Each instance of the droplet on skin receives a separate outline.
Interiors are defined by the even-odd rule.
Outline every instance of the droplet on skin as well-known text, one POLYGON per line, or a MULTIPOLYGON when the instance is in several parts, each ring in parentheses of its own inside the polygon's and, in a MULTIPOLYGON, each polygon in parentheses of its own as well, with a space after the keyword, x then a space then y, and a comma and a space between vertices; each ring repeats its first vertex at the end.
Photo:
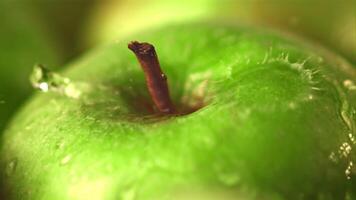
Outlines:
POLYGON ((167 76, 166 75, 162 73, 161 76, 163 80, 167 80, 167 76))
POLYGON ((353 134, 351 133, 349 133, 348 136, 350 141, 354 144, 355 144, 355 138, 353 134))
POLYGON ((331 152, 331 155, 330 153, 329 158, 332 162, 337 163, 338 162, 338 158, 336 157, 335 152, 331 152))
POLYGON ((79 90, 72 84, 68 84, 66 88, 65 86, 64 92, 66 96, 71 97, 76 99, 80 97, 81 93, 80 90, 79 90))
POLYGON ((294 102, 290 102, 288 105, 290 109, 295 109, 296 108, 296 104, 294 102))
POLYGON ((64 165, 68 164, 71 159, 72 159, 71 155, 68 155, 66 156, 62 159, 60 163, 62 164, 60 165, 64 165))
POLYGON ((42 92, 47 92, 49 88, 49 87, 48 83, 44 82, 43 82, 39 84, 38 87, 42 92))
POLYGON ((237 184, 240 180, 240 176, 236 173, 219 173, 218 175, 218 179, 224 184, 227 186, 232 186, 237 184))
POLYGON ((311 87, 312 90, 321 91, 323 89, 316 87, 311 87))
POLYGON ((60 149, 59 150, 64 148, 65 144, 65 142, 63 141, 58 142, 55 146, 56 149, 60 149))
POLYGON ((349 180, 351 179, 352 171, 353 167, 353 163, 354 162, 350 161, 345 171, 346 178, 349 180))
POLYGON ((317 59, 318 63, 320 63, 324 62, 324 59, 321 57, 318 57, 318 61, 317 59))
POLYGON ((231 79, 232 75, 232 70, 233 70, 232 66, 228 66, 226 70, 226 77, 227 79, 231 79))
POLYGON ((6 174, 9 176, 10 175, 16 170, 17 166, 17 160, 15 159, 13 160, 11 160, 8 164, 6 168, 6 174))
POLYGON ((339 154, 344 157, 348 157, 351 152, 352 148, 349 143, 346 142, 342 144, 339 148, 339 154))
POLYGON ((261 64, 266 64, 268 60, 268 59, 270 56, 269 52, 266 52, 262 61, 261 64))
POLYGON ((209 96, 207 91, 209 82, 209 79, 211 75, 211 71, 207 71, 207 72, 191 74, 188 78, 185 84, 184 90, 184 94, 181 101, 182 102, 186 105, 188 105, 191 107, 196 107, 201 104, 205 101, 206 101, 203 97, 209 96))
POLYGON ((242 119, 246 119, 250 116, 252 111, 250 110, 252 109, 247 108, 242 110, 241 109, 238 113, 238 116, 242 119))
POLYGON ((344 80, 343 83, 344 87, 348 89, 349 90, 356 90, 356 86, 353 81, 346 79, 348 80, 344 80))
POLYGON ((346 125, 347 125, 348 129, 352 131, 353 130, 352 126, 353 128, 353 123, 350 118, 348 112, 346 110, 342 110, 341 112, 341 116, 346 125))
POLYGON ((83 88, 79 89, 79 85, 71 82, 70 78, 63 77, 60 75, 51 71, 45 67, 41 65, 35 65, 31 74, 30 79, 32 86, 36 89, 38 89, 43 92, 49 92, 49 91, 58 93, 64 95, 68 97, 77 99, 81 96, 83 88))

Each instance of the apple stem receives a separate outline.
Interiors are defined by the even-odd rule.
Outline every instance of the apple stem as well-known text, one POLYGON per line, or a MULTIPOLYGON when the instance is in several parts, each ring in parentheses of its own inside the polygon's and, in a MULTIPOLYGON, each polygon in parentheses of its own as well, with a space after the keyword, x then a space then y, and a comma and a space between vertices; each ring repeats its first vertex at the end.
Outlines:
POLYGON ((150 44, 145 42, 141 43, 136 41, 132 41, 132 42, 128 44, 128 48, 133 51, 137 58, 145 74, 147 87, 151 97, 155 105, 161 113, 168 114, 176 114, 176 110, 171 100, 168 87, 166 75, 162 72, 156 52, 154 46, 150 44))

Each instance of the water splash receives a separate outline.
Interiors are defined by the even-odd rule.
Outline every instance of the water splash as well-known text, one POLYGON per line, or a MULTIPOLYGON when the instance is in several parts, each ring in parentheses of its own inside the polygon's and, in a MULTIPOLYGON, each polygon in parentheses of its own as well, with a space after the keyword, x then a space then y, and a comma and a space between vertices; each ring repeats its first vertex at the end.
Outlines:
POLYGON ((34 66, 32 73, 30 77, 30 81, 33 87, 43 92, 49 92, 49 91, 58 93, 66 96, 72 98, 76 99, 80 97, 82 93, 82 92, 78 87, 78 85, 74 83, 68 78, 60 75, 51 71, 42 65, 39 64, 34 66))

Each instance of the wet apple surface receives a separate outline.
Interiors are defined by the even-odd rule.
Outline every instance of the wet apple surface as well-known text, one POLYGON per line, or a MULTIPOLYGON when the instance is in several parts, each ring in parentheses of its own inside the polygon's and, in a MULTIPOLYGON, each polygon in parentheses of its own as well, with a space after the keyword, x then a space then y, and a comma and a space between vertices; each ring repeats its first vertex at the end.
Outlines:
POLYGON ((342 60, 320 49, 306 45, 301 41, 253 28, 197 24, 168 26, 142 33, 93 51, 68 66, 68 70, 63 73, 71 82, 64 85, 50 84, 47 93, 36 94, 17 116, 3 138, 2 155, 3 182, 10 199, 205 199, 284 200, 288 199, 349 200, 355 198, 355 148, 356 94, 355 88, 356 70, 342 60), (155 45, 161 66, 167 76, 173 102, 179 110, 200 108, 187 115, 173 117, 158 115, 147 90, 144 75, 134 55, 127 48, 127 43, 132 40, 147 41, 155 45))

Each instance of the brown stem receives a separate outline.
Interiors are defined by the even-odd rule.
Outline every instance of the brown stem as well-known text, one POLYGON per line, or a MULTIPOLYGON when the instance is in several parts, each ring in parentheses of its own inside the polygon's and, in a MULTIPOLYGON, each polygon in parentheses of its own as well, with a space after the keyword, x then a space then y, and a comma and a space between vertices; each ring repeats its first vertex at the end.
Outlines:
POLYGON ((162 72, 154 46, 148 43, 142 43, 135 41, 128 44, 128 48, 134 52, 145 74, 147 86, 152 99, 154 103, 160 112, 167 114, 173 114, 177 112, 171 100, 167 83, 167 79, 164 73, 162 72))

